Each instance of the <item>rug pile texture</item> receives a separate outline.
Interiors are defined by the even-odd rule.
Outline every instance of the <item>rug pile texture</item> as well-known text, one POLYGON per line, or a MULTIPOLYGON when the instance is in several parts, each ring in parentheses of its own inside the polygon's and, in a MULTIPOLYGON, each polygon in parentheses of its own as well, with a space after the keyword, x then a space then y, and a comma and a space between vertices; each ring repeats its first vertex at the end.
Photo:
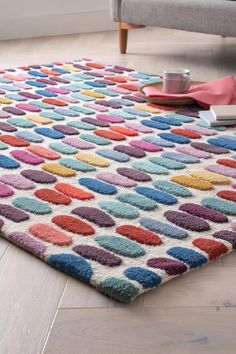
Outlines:
POLYGON ((18 68, 1 70, 0 77, 0 221, 1 235, 16 245, 30 252, 50 265, 97 288, 101 292, 121 302, 129 302, 141 294, 229 252, 236 247, 236 183, 236 141, 235 128, 209 129, 201 123, 194 108, 171 109, 149 105, 138 93, 138 86, 161 79, 156 75, 116 65, 104 65, 86 58, 73 62, 23 66, 18 68))

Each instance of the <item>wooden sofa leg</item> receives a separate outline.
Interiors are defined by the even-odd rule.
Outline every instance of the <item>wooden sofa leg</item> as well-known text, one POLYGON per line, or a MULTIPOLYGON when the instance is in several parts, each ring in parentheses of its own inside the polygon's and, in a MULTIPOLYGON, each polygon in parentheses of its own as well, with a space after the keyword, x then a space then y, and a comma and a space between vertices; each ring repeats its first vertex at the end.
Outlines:
POLYGON ((125 55, 127 47, 128 34, 128 30, 130 29, 141 28, 146 26, 141 25, 126 23, 121 22, 118 27, 119 33, 119 39, 120 53, 125 55))
POLYGON ((127 47, 128 33, 128 29, 126 28, 122 28, 122 23, 119 23, 119 44, 120 52, 121 54, 125 54, 126 52, 127 47))

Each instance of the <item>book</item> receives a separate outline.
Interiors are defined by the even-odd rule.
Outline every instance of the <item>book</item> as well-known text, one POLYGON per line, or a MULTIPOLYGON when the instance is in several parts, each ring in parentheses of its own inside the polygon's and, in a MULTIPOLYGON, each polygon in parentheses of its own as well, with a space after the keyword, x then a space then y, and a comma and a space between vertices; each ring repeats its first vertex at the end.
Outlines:
POLYGON ((215 115, 213 115, 211 110, 207 110, 209 111, 199 111, 199 116, 202 121, 206 123, 209 127, 213 127, 231 125, 236 125, 236 115, 234 119, 224 119, 218 120, 215 115))
POLYGON ((236 120, 236 105, 212 105, 210 108, 210 110, 213 115, 217 121, 226 120, 236 120))

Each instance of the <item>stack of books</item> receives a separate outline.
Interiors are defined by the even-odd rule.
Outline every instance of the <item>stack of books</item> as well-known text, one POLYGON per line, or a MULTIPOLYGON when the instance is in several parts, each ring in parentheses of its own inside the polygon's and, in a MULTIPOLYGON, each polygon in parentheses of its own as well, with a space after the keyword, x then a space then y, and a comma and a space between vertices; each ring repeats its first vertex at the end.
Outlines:
POLYGON ((220 126, 231 125, 236 125, 236 105, 215 105, 210 107, 210 110, 204 111, 199 111, 199 117, 210 127, 220 126))

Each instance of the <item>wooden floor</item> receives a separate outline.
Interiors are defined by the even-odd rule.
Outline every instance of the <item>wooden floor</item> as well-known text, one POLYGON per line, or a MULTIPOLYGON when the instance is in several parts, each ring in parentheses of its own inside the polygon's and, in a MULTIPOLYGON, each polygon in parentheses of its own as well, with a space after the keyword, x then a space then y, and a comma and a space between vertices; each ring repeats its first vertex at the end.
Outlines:
MULTIPOLYGON (((138 299, 131 305, 121 305, 102 296, 93 289, 54 270, 41 261, 0 239, 0 354, 138 354, 236 354, 236 253, 216 261, 202 269, 170 282, 138 299)), ((132 31, 130 35, 127 55, 118 55, 116 32, 112 32, 0 42, 0 64, 2 68, 23 64, 32 64, 57 60, 68 60, 86 56, 105 62, 132 66, 140 70, 162 72, 163 68, 178 67, 190 68, 193 78, 200 80, 214 79, 223 75, 236 74, 236 39, 168 30, 146 28, 132 31)))

